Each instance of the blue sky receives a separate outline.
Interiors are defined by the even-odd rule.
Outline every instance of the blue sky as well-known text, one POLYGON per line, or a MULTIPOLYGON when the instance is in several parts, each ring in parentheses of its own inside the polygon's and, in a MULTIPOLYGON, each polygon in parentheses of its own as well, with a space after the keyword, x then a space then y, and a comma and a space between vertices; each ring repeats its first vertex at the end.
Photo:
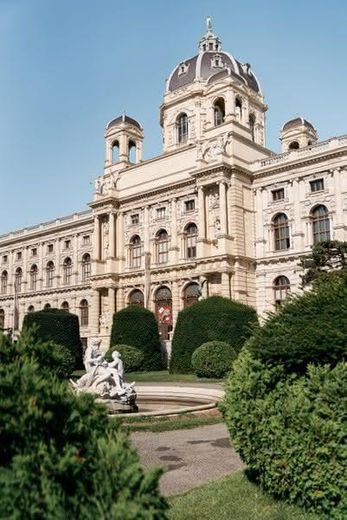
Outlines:
POLYGON ((279 152, 278 136, 282 123, 297 115, 303 115, 315 125, 321 139, 347 133, 346 85, 347 81, 346 51, 347 3, 342 0, 247 0, 243 2, 194 0, 131 0, 0 0, 0 177, 1 183, 0 234, 85 209, 91 199, 93 178, 103 172, 103 133, 105 124, 124 110, 142 123, 145 133, 145 159, 161 152, 159 110, 166 80, 175 64, 196 54, 197 42, 204 31, 204 19, 208 15, 212 16, 215 33, 222 39, 223 47, 241 61, 250 62, 261 83, 269 109, 267 115, 267 147, 279 152))

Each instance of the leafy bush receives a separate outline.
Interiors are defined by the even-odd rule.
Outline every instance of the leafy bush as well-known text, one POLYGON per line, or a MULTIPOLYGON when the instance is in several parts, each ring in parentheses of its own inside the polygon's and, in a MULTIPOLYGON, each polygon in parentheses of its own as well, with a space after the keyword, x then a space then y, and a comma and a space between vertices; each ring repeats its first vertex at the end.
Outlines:
POLYGON ((334 364, 346 358, 347 352, 347 274, 336 277, 329 275, 329 279, 317 284, 313 290, 302 295, 295 296, 279 310, 278 314, 271 314, 266 320, 263 326, 256 329, 253 337, 249 344, 249 348, 254 356, 265 362, 274 363, 284 363, 288 371, 305 372, 308 363, 334 364))
POLYGON ((131 305, 114 314, 113 321, 110 346, 121 344, 130 345, 139 349, 144 355, 143 369, 147 371, 154 370, 161 370, 164 366, 163 357, 161 351, 158 327, 154 314, 149 310, 136 305, 131 305))
POLYGON ((41 369, 47 369, 56 375, 61 378, 66 378, 70 376, 75 366, 75 360, 69 350, 65 346, 57 344, 51 341, 42 342, 35 339, 35 325, 33 329, 24 329, 19 339, 16 343, 12 343, 8 337, 0 334, 0 363, 7 363, 17 360, 33 360, 39 365, 41 369))
POLYGON ((99 518, 133 520, 158 520, 166 518, 166 502, 158 493, 158 470, 144 472, 140 466, 136 452, 132 449, 118 421, 110 420, 104 407, 95 404, 92 396, 86 394, 78 396, 73 393, 66 382, 60 381, 47 370, 43 370, 32 360, 17 359, 13 362, 0 364, 0 518, 63 520, 67 518, 80 518, 93 520, 99 518))
POLYGON ((203 344, 195 350, 192 356, 192 367, 197 376, 211 378, 220 378, 224 377, 226 373, 230 371, 232 363, 237 356, 235 351, 228 343, 219 341, 212 341, 203 344))
POLYGON ((180 312, 178 318, 174 333, 172 345, 172 354, 170 362, 170 371, 176 373, 186 373, 192 371, 191 360, 194 350, 204 343, 211 341, 223 341, 228 343, 234 348, 236 352, 239 352, 246 338, 249 338, 251 325, 257 321, 256 312, 252 307, 218 296, 213 296, 196 303, 180 312))
POLYGON ((318 513, 327 513, 330 519, 342 519, 347 506, 347 494, 345 474, 346 460, 345 440, 346 430, 347 366, 343 361, 334 367, 309 365, 306 375, 286 374, 283 365, 272 366, 264 364, 259 359, 254 359, 246 348, 234 363, 228 381, 223 408, 224 416, 235 448, 241 456, 252 476, 258 480, 264 488, 276 496, 299 504, 318 513))
POLYGON ((57 344, 65 346, 71 353, 75 360, 75 366, 81 363, 82 353, 82 347, 80 337, 78 316, 64 310, 52 308, 27 314, 24 318, 23 324, 23 328, 31 328, 36 324, 35 333, 35 338, 40 341, 52 341, 57 344))
POLYGON ((137 348, 127 345, 115 345, 109 349, 106 354, 105 358, 108 362, 112 360, 112 354, 114 350, 118 351, 121 355, 122 360, 124 365, 125 372, 133 372, 142 370, 144 361, 144 354, 137 348))

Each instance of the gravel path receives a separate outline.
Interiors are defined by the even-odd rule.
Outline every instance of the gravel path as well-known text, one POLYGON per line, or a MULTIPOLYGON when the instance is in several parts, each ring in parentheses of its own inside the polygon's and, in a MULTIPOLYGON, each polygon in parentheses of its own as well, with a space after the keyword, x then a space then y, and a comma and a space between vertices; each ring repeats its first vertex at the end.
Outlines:
POLYGON ((136 432, 131 435, 132 442, 138 451, 144 467, 160 466, 165 468, 165 472, 161 478, 160 485, 161 492, 167 496, 181 494, 204 483, 214 480, 238 470, 244 467, 239 457, 230 445, 228 432, 225 424, 217 424, 189 429, 158 433, 144 432, 136 432))

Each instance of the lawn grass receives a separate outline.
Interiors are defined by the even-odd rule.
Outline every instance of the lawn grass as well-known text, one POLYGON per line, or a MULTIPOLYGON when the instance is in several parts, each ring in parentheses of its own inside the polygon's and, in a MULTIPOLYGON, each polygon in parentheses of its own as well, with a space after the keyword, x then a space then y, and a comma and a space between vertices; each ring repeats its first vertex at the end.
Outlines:
MULTIPOLYGON (((194 374, 171 374, 166 370, 161 371, 139 372, 130 372, 125 374, 125 379, 127 382, 131 382, 135 381, 135 383, 148 382, 180 382, 197 383, 201 382, 208 383, 224 383, 224 379, 217 379, 199 378, 194 374)), ((85 370, 75 370, 72 375, 73 380, 78 378, 85 374, 85 370)))
POLYGON ((249 482, 243 472, 238 472, 229 476, 193 490, 184 495, 176 497, 170 499, 171 508, 168 516, 170 520, 286 520, 322 520, 323 517, 307 513, 296 507, 274 499, 260 490, 258 486, 249 482))
POLYGON ((167 417, 169 416, 161 417, 130 417, 132 418, 121 417, 122 424, 131 432, 138 431, 160 432, 195 428, 195 427, 221 423, 223 420, 221 415, 205 415, 183 414, 177 416, 167 417))

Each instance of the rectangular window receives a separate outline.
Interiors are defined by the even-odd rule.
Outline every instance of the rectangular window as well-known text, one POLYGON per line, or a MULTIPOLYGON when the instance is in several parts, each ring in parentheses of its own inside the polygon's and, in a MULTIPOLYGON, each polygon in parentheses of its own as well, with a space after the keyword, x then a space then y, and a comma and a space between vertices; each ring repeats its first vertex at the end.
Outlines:
POLYGON ((64 245, 65 249, 70 249, 71 245, 71 240, 65 240, 64 245))
POLYGON ((136 225, 139 224, 139 215, 137 212, 136 214, 132 214, 130 218, 131 223, 132 225, 136 225))
POLYGON ((283 200, 284 198, 284 188, 279 188, 281 189, 272 190, 272 200, 275 201, 283 200))
POLYGON ((90 244, 90 235, 87 235, 83 236, 83 245, 87 245, 90 244))
POLYGON ((32 256, 35 256, 33 257, 37 256, 37 248, 33 248, 31 252, 32 256))
POLYGON ((311 192, 315 192, 324 190, 324 180, 322 179, 317 179, 313 181, 310 181, 310 184, 311 192))
POLYGON ((8 255, 3 255, 3 263, 7 263, 8 259, 8 255))
POLYGON ((192 200, 185 201, 185 210, 186 212, 193 211, 195 208, 195 201, 194 199, 190 199, 192 200))
POLYGON ((50 253, 54 252, 53 251, 53 244, 48 244, 47 248, 47 252, 50 253))
POLYGON ((157 220, 158 219, 164 219, 166 215, 166 208, 164 207, 160 208, 157 208, 156 213, 157 220))
POLYGON ((21 260, 22 258, 22 252, 17 252, 16 258, 18 259, 16 260, 21 260))

